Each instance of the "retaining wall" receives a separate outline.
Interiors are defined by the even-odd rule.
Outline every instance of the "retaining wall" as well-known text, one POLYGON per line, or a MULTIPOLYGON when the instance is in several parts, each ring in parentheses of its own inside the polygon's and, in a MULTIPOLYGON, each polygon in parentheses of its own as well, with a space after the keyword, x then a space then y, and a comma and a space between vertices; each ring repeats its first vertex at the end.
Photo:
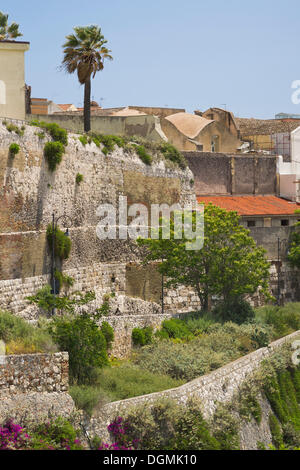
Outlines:
POLYGON ((257 350, 206 375, 200 377, 177 388, 167 390, 124 400, 110 403, 104 406, 96 413, 92 417, 89 426, 89 430, 91 434, 100 436, 105 440, 109 440, 110 437, 107 431, 107 427, 112 420, 117 416, 121 416, 131 407, 146 403, 150 404, 160 398, 170 398, 175 400, 180 403, 185 403, 192 396, 196 396, 201 399, 203 406, 203 414, 205 418, 211 417, 215 411, 217 402, 229 402, 238 388, 245 379, 258 368, 262 361, 271 355, 276 349, 300 335, 300 330, 291 334, 272 343, 267 347, 257 350))

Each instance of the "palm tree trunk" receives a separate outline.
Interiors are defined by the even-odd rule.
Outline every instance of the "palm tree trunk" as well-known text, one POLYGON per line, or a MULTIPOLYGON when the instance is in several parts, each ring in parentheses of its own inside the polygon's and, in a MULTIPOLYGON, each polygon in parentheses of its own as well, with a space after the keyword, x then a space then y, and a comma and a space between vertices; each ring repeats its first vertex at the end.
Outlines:
POLYGON ((91 125, 90 120, 91 122, 90 109, 91 89, 91 77, 89 76, 86 81, 84 87, 84 130, 85 132, 89 132, 91 128, 91 125))

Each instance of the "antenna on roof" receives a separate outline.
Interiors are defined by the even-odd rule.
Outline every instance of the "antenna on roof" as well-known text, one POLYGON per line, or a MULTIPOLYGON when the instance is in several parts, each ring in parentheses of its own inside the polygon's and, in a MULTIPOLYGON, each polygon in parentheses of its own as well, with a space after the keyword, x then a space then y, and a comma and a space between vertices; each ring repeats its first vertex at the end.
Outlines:
POLYGON ((227 107, 226 109, 227 105, 228 104, 221 104, 221 106, 224 106, 225 111, 227 111, 227 107))

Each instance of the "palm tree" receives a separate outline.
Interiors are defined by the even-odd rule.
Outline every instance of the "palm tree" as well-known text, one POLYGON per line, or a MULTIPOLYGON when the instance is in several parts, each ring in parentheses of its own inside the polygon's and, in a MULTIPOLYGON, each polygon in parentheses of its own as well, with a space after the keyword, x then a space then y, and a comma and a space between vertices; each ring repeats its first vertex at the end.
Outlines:
POLYGON ((75 34, 66 36, 67 40, 63 46, 64 50, 64 57, 62 62, 62 66, 67 72, 71 74, 77 71, 78 79, 80 84, 84 85, 84 132, 90 131, 90 109, 91 87, 91 77, 94 78, 97 72, 103 70, 104 66, 104 59, 112 60, 111 52, 105 45, 107 42, 101 32, 101 28, 94 25, 83 27, 74 27, 75 34))
POLYGON ((0 41, 7 40, 12 40, 17 38, 18 37, 22 36, 22 35, 19 31, 19 26, 18 24, 14 22, 9 26, 8 25, 8 15, 1 12, 0 13, 0 41))

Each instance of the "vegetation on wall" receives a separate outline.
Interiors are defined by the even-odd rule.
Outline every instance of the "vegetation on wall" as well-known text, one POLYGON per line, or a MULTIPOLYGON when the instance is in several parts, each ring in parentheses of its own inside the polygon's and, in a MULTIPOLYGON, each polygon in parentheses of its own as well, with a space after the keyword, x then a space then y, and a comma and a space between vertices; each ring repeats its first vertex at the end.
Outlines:
POLYGON ((12 143, 11 145, 10 143, 9 150, 9 154, 13 157, 18 154, 20 150, 20 146, 16 143, 12 143))
POLYGON ((67 146, 68 144, 68 135, 66 130, 62 128, 56 123, 48 123, 43 121, 33 120, 29 124, 33 126, 39 127, 47 131, 55 142, 60 142, 63 146, 67 146))
POLYGON ((52 250, 53 237, 54 239, 54 246, 55 254, 61 261, 68 258, 71 250, 72 243, 70 238, 62 231, 57 226, 53 232, 52 224, 48 224, 46 235, 48 244, 50 250, 52 250))
POLYGON ((76 174, 76 177, 75 181, 76 179, 76 184, 79 185, 84 179, 83 175, 79 173, 76 174))
POLYGON ((12 123, 8 123, 8 122, 4 120, 2 123, 6 128, 9 132, 15 132, 18 136, 22 137, 24 134, 25 126, 18 127, 18 126, 12 123))
POLYGON ((65 150, 63 144, 60 142, 47 142, 44 147, 44 155, 46 160, 48 164, 48 167, 51 172, 55 171, 57 166, 61 163, 63 154, 65 150))

